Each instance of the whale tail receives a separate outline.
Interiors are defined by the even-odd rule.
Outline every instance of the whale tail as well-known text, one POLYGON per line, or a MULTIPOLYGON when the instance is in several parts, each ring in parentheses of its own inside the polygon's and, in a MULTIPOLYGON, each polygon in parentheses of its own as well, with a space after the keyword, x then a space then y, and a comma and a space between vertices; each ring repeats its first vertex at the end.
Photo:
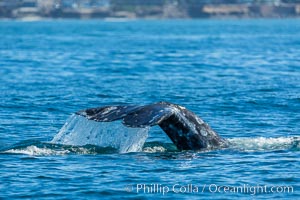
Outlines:
POLYGON ((90 120, 101 122, 109 122, 117 120, 122 120, 122 123, 126 126, 134 128, 154 126, 158 124, 169 137, 179 150, 195 150, 217 148, 226 145, 226 141, 223 139, 215 132, 201 119, 192 112, 181 106, 166 102, 159 102, 157 103, 141 106, 132 105, 126 106, 108 106, 97 108, 92 108, 76 112, 76 114, 83 116, 90 120))
POLYGON ((92 108, 76 112, 76 114, 83 116, 91 120, 102 122, 109 122, 117 120, 121 120, 124 125, 135 128, 140 127, 144 127, 158 125, 160 121, 161 121, 169 117, 172 113, 172 109, 169 108, 171 104, 164 102, 159 102, 159 103, 143 106, 137 106, 133 105, 125 106, 108 106, 97 108, 92 108))

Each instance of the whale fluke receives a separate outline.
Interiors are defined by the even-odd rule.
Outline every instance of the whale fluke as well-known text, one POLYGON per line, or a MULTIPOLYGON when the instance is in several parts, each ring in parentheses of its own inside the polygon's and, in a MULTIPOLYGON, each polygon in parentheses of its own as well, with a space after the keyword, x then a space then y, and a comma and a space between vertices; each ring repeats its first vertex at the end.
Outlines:
POLYGON ((90 120, 101 122, 109 122, 117 120, 122 120, 123 125, 134 128, 159 125, 162 129, 169 137, 179 150, 195 150, 219 148, 226 146, 227 144, 226 140, 222 138, 214 131, 200 118, 192 112, 181 106, 167 102, 159 102, 157 103, 141 106, 132 105, 124 106, 108 106, 97 108, 92 108, 76 112, 76 114, 83 116, 90 120))

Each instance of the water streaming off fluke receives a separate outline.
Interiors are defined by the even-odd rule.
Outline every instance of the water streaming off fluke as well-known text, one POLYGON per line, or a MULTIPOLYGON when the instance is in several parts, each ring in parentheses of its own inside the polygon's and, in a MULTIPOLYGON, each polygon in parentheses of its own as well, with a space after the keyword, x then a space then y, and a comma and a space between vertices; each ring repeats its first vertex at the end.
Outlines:
POLYGON ((59 144, 70 145, 82 146, 87 144, 96 145, 102 147, 109 147, 116 148, 121 153, 134 152, 141 151, 144 144, 148 136, 149 128, 129 128, 123 125, 120 121, 108 122, 97 122, 75 114, 73 114, 67 121, 61 129, 58 134, 54 136, 53 140, 50 142, 59 144))

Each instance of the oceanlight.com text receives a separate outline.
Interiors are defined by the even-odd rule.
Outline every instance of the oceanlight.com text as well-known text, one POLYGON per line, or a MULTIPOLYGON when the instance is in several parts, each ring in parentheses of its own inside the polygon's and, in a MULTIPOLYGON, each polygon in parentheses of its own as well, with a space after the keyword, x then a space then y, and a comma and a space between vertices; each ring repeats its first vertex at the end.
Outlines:
POLYGON ((262 194, 285 193, 294 193, 294 187, 285 185, 253 185, 245 184, 233 186, 234 185, 229 185, 207 184, 200 185, 194 184, 175 184, 171 185, 157 184, 144 184, 140 184, 128 185, 125 187, 125 191, 140 194, 157 194, 166 195, 169 193, 187 193, 187 194, 191 193, 196 194, 209 193, 214 194, 218 193, 229 194, 247 194, 251 195, 262 194))

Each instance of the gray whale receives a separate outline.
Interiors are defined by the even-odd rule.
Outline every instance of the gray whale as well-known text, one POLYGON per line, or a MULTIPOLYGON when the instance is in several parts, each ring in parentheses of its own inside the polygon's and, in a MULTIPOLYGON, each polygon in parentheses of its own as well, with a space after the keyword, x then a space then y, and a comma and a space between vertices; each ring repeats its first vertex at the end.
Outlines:
POLYGON ((122 122, 125 126, 135 128, 142 127, 146 127, 158 125, 169 137, 179 150, 194 150, 213 149, 225 147, 227 146, 227 141, 219 136, 213 129, 194 113, 181 106, 167 102, 158 102, 156 103, 142 106, 132 105, 125 106, 121 105, 115 106, 107 106, 87 109, 76 112, 77 115, 83 116, 90 120, 101 122, 109 122, 117 120, 122 120, 122 122))

